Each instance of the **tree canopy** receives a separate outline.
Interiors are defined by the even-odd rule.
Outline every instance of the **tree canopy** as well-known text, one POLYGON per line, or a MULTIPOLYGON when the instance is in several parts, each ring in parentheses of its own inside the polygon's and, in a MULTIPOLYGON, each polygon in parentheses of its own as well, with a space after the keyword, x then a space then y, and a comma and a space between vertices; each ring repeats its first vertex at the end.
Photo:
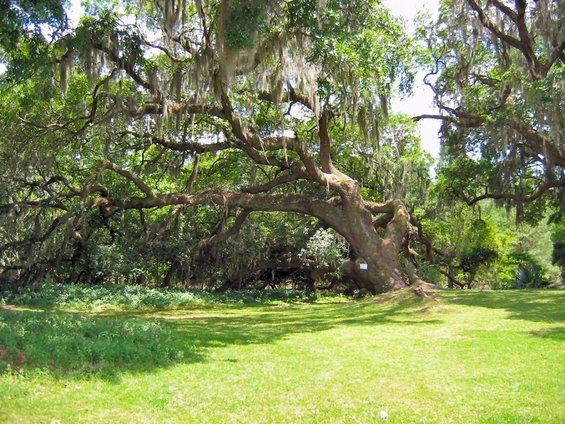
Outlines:
POLYGON ((430 29, 428 40, 435 69, 428 76, 436 75, 433 84, 437 105, 443 114, 429 117, 442 120, 445 163, 441 181, 447 194, 461 199, 470 204, 489 198, 515 206, 518 220, 527 219, 538 220, 547 202, 553 202, 554 207, 562 203, 564 180, 563 169, 565 162, 564 140, 565 78, 565 7, 561 1, 481 1, 468 0, 443 2, 439 20, 430 29))
MULTIPOLYGON (((310 288, 321 278, 347 281, 354 287, 374 293, 424 283, 416 270, 425 261, 434 264, 433 249, 418 218, 431 209, 430 188, 435 185, 433 201, 460 199, 471 205, 489 197, 515 208, 517 216, 534 222, 547 214, 540 204, 559 212, 562 187, 564 78, 563 6, 558 2, 504 2, 444 1, 438 22, 420 30, 428 42, 424 50, 404 30, 402 23, 376 0, 220 1, 151 0, 86 2, 86 13, 76 28, 69 28, 61 1, 26 2, 22 0, 3 3, 1 54, 8 67, 1 80, 0 154, 5 165, 0 171, 0 280, 25 282, 50 278, 69 281, 110 281, 121 278, 154 284, 200 284, 210 288, 237 288, 255 280, 273 281, 297 270, 310 288), (442 119, 444 144, 437 184, 428 173, 433 160, 421 150, 413 119, 390 112, 390 97, 410 91, 417 64, 427 59, 435 79, 433 85, 440 114, 421 118, 442 119)), ((461 269, 474 278, 480 264, 488 264, 499 256, 491 247, 479 243, 459 256, 461 269)))

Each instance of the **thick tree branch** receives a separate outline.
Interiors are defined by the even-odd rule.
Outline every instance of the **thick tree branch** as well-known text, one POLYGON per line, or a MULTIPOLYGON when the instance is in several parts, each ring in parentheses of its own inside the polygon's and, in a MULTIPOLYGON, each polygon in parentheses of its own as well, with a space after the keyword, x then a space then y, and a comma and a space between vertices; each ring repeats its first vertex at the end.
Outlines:
POLYGON ((298 173, 292 172, 286 174, 280 175, 272 180, 266 183, 250 187, 244 188, 241 190, 246 193, 256 194, 269 191, 278 186, 286 184, 290 182, 296 181, 305 177, 305 175, 298 173))
POLYGON ((109 75, 104 78, 97 83, 94 88, 92 95, 92 99, 93 99, 89 114, 85 117, 80 119, 86 119, 86 122, 82 126, 77 132, 78 133, 83 132, 88 126, 94 122, 96 115, 100 98, 98 92, 102 86, 112 78, 113 78, 118 68, 114 68, 109 75))
POLYGON ((265 211, 294 212, 316 217, 335 228, 342 228, 343 213, 341 209, 322 199, 293 194, 255 194, 229 191, 217 189, 209 189, 195 194, 179 193, 160 194, 153 197, 134 197, 125 199, 99 198, 92 200, 86 206, 90 208, 101 207, 111 210, 117 210, 159 208, 172 205, 178 205, 191 206, 209 204, 215 204, 241 208, 252 211, 265 211))
POLYGON ((318 122, 318 127, 320 146, 320 159, 322 167, 322 172, 329 174, 335 171, 331 158, 331 145, 329 133, 329 118, 327 108, 322 112, 318 122))
POLYGON ((199 154, 204 153, 216 152, 228 149, 229 148, 234 147, 233 144, 227 141, 225 142, 209 143, 187 142, 171 142, 164 139, 160 137, 153 136, 151 139, 152 143, 160 145, 172 151, 187 152, 195 153, 199 154))
POLYGON ((88 34, 88 41, 91 43, 92 47, 105 53, 114 64, 125 72, 138 84, 146 89, 150 92, 155 94, 159 93, 158 88, 153 85, 148 81, 142 78, 131 63, 124 58, 119 56, 116 51, 103 44, 101 39, 93 37, 92 34, 88 34))
MULTIPOLYGON (((245 125, 241 117, 234 111, 228 96, 223 91, 221 96, 224 114, 226 119, 229 123, 235 136, 243 143, 242 148, 247 153, 258 163, 262 163, 257 160, 257 153, 250 152, 246 147, 251 147, 257 151, 264 150, 278 150, 287 148, 294 151, 299 155, 301 160, 305 167, 310 179, 324 185, 333 190, 339 192, 343 191, 341 184, 344 176, 341 173, 339 176, 322 172, 306 148, 305 144, 296 138, 288 137, 268 137, 264 139, 254 132, 250 131, 245 125)), ((267 164, 270 164, 267 159, 267 164)))
POLYGON ((494 34, 498 38, 502 41, 520 50, 522 50, 523 47, 519 39, 513 37, 502 32, 488 17, 478 3, 474 0, 467 0, 467 2, 471 8, 475 11, 482 25, 494 34))
POLYGON ((213 244, 222 242, 226 240, 239 232, 239 231, 252 211, 244 209, 237 215, 235 220, 232 226, 228 229, 224 231, 219 232, 209 237, 199 241, 196 245, 194 251, 205 248, 213 244))
POLYGON ((174 101, 170 100, 165 100, 166 106, 163 105, 163 102, 155 103, 149 103, 133 109, 129 111, 133 116, 138 117, 153 114, 163 114, 165 106, 169 113, 194 114, 212 116, 220 118, 225 118, 222 109, 213 105, 174 101))
POLYGON ((495 6, 497 8, 501 11, 507 16, 514 22, 518 21, 517 20, 517 14, 514 10, 507 6, 505 4, 498 0, 492 0, 492 2, 495 6))
POLYGON ((487 199, 505 199, 519 201, 523 203, 528 203, 536 200, 549 190, 553 188, 565 187, 565 180, 561 180, 557 181, 547 181, 538 187, 531 195, 525 196, 512 193, 487 193, 470 199, 461 194, 458 196, 470 206, 472 206, 481 201, 487 199))
POLYGON ((533 79, 537 80, 546 76, 550 68, 545 64, 541 63, 535 54, 532 39, 526 24, 525 16, 527 3, 525 0, 515 0, 516 11, 514 11, 499 1, 493 2, 496 7, 509 17, 516 27, 519 39, 509 35, 499 28, 492 22, 478 3, 474 0, 466 0, 472 10, 476 12, 478 18, 482 25, 503 42, 521 51, 528 64, 530 73, 533 79))
POLYGON ((550 55, 546 66, 550 69, 558 59, 561 59, 565 65, 565 41, 560 42, 562 43, 556 44, 554 48, 554 49, 550 55))
POLYGON ((295 102, 301 104, 313 112, 315 112, 315 109, 309 98, 303 94, 299 92, 297 92, 291 84, 288 84, 289 90, 289 97, 292 102, 295 102))
POLYGON ((433 259, 433 252, 432 245, 428 238, 425 236, 422 224, 418 221, 414 215, 410 214, 410 222, 412 226, 416 227, 419 241, 424 245, 426 253, 426 260, 432 263, 433 259))
POLYGON ((432 119, 439 120, 452 123, 461 128, 477 128, 484 124, 484 119, 478 117, 473 117, 461 118, 448 115, 424 114, 413 117, 412 119, 417 122, 423 119, 432 119))
MULTIPOLYGON (((528 147, 536 153, 544 156, 549 164, 565 167, 565 150, 557 144, 560 140, 550 141, 541 134, 533 130, 528 126, 516 118, 509 118, 505 123, 518 132, 524 139, 528 147)), ((461 128, 477 128, 485 124, 485 119, 477 115, 465 114, 458 111, 452 111, 460 116, 444 115, 426 114, 413 117, 413 120, 418 121, 422 119, 434 119, 452 123, 461 128)))
POLYGON ((59 216, 55 217, 49 226, 44 233, 39 235, 37 234, 33 235, 26 239, 13 241, 0 246, 0 251, 5 251, 9 249, 16 248, 23 245, 31 245, 37 243, 42 243, 46 241, 55 231, 58 227, 66 223, 71 216, 70 212, 59 216))
POLYGON ((545 137, 539 133, 534 131, 528 126, 516 119, 509 120, 509 125, 513 128, 523 137, 526 142, 526 145, 535 152, 544 156, 549 164, 557 165, 565 168, 565 150, 558 144, 559 140, 550 141, 545 137))
POLYGON ((383 213, 375 218, 373 221, 373 224, 375 228, 386 228, 386 227, 393 218, 393 214, 391 213, 383 213))
POLYGON ((150 187, 139 177, 133 173, 125 169, 124 169, 113 163, 107 162, 102 162, 101 167, 105 169, 111 170, 128 179, 134 183, 148 198, 154 198, 155 195, 151 187, 150 187))
POLYGON ((48 208, 59 209, 64 211, 68 211, 68 207, 62 203, 56 200, 52 199, 41 199, 43 200, 34 201, 30 200, 24 201, 19 201, 11 203, 5 204, 0 204, 0 214, 7 213, 11 210, 17 208, 28 208, 35 209, 48 208))

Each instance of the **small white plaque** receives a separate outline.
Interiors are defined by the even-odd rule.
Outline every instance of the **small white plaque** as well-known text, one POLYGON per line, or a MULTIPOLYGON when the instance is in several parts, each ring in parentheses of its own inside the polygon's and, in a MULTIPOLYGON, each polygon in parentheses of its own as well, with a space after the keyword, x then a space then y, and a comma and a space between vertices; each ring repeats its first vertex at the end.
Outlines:
POLYGON ((365 263, 360 263, 359 265, 359 269, 362 270, 366 270, 368 269, 368 265, 365 263))

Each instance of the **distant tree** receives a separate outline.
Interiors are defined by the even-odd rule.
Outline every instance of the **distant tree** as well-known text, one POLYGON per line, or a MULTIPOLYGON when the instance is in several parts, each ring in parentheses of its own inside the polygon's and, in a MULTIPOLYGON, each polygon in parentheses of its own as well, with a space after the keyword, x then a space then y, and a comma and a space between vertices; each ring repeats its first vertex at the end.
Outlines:
POLYGON ((501 244, 501 229, 496 226, 488 212, 482 212, 479 207, 474 210, 459 202, 452 202, 447 205, 436 205, 435 209, 428 206, 424 211, 425 215, 422 219, 434 251, 434 265, 447 280, 447 288, 472 288, 479 278, 484 279, 485 272, 495 266, 500 258, 499 249, 506 247, 501 244))
POLYGON ((442 161, 440 175, 444 180, 444 193, 473 205, 484 199, 494 199, 501 204, 515 207, 517 219, 539 220, 547 206, 562 211, 565 197, 565 146, 565 2, 552 0, 536 1, 447 0, 442 2, 439 19, 428 30, 432 69, 427 79, 434 91, 436 104, 441 111, 439 115, 423 115, 418 118, 438 119, 442 121, 442 161))
POLYGON ((565 279, 565 226, 561 220, 560 222, 555 224, 552 229, 551 240, 553 244, 552 259, 552 264, 557 265, 561 268, 561 280, 565 279))
POLYGON ((466 273, 466 288, 471 290, 473 281, 480 267, 486 265, 492 264, 499 256, 496 251, 488 247, 478 245, 467 251, 466 251, 461 255, 459 267, 466 273))

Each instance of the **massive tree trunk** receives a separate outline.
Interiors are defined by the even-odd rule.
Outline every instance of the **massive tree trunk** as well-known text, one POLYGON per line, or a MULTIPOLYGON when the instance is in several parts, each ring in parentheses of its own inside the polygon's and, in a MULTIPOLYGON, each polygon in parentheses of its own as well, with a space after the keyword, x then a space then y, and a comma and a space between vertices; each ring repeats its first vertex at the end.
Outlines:
POLYGON ((384 227, 384 236, 379 235, 375 224, 384 225, 373 222, 371 211, 362 203, 345 206, 346 218, 342 224, 333 228, 344 235, 350 244, 355 254, 356 259, 347 263, 345 267, 346 275, 351 278, 361 287, 373 293, 399 289, 407 286, 407 279, 401 265, 399 258, 402 242, 409 230, 409 216, 401 202, 395 201, 378 207, 386 211, 385 218, 391 218, 384 227))
POLYGON ((367 226, 363 229, 355 228, 350 229, 353 233, 350 243, 358 258, 346 266, 347 273, 362 287, 373 293, 400 289, 408 286, 408 279, 399 261, 401 240, 408 234, 395 232, 384 237, 379 236, 375 229, 367 226))

